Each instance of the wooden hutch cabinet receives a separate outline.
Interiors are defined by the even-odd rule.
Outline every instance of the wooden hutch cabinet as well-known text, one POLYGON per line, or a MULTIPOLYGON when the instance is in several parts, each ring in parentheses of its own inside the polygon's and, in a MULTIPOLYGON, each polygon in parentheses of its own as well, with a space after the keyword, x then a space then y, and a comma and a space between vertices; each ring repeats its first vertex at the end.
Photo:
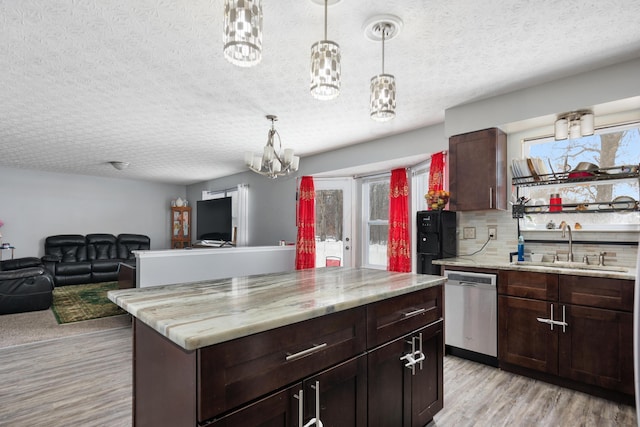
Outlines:
POLYGON ((191 207, 171 207, 171 246, 173 249, 191 247, 191 207))

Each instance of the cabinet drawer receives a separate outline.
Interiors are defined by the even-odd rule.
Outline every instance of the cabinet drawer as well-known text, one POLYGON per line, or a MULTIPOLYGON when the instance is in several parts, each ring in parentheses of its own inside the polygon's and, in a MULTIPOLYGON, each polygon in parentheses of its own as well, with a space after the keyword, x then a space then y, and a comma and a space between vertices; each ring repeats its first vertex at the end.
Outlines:
POLYGON ((561 275, 559 284, 560 302, 570 304, 633 312, 633 296, 634 282, 630 280, 613 279, 605 278, 577 276, 561 275))
POLYGON ((442 302, 442 285, 430 288, 371 304, 367 308, 367 347, 372 348, 420 328, 441 318, 443 313, 442 302))
POLYGON ((558 297, 558 275, 556 274, 530 272, 507 270, 503 270, 499 272, 498 283, 498 293, 505 295, 551 301, 557 301, 558 297))
POLYGON ((358 308, 332 314, 227 342, 204 348, 198 351, 198 420, 202 422, 275 390, 351 357, 366 350, 365 321, 365 307, 358 308))

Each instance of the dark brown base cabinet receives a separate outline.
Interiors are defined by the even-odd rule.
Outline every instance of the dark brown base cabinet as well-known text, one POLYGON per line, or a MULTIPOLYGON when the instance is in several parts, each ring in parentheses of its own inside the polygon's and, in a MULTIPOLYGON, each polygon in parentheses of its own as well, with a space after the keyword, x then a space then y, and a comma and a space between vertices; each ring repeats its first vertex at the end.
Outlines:
POLYGON ((134 329, 134 423, 135 427, 186 426, 300 427, 318 424, 313 421, 319 417, 325 427, 399 426, 420 427, 426 425, 443 406, 443 351, 442 284, 425 289, 374 303, 188 352, 182 349, 136 319, 134 329))
POLYGON ((633 396, 633 337, 632 333, 633 281, 615 279, 510 271, 501 271, 499 278, 499 359, 501 368, 525 374, 541 373, 544 380, 553 380, 555 376, 560 384, 618 400, 628 400, 624 396, 633 396))

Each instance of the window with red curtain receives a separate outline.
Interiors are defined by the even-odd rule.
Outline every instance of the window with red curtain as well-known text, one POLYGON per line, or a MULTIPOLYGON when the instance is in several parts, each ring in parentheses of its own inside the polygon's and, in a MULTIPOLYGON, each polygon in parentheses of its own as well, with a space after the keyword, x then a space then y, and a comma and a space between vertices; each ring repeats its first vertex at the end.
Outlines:
POLYGON ((311 268, 315 268, 316 249, 315 242, 315 193, 313 179, 311 176, 304 176, 301 179, 298 197, 297 230, 296 251, 296 270, 311 268))
POLYGON ((409 190, 406 169, 396 169, 391 172, 391 179, 389 193, 390 197, 389 216, 389 233, 387 251, 387 256, 388 260, 387 267, 387 271, 407 272, 411 272, 411 244, 409 232, 409 209, 408 204, 409 190))

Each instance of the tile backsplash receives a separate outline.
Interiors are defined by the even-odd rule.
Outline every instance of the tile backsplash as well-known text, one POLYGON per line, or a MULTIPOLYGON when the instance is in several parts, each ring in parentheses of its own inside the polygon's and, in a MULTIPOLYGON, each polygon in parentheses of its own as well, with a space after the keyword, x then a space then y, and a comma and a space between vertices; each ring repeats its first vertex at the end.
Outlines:
MULTIPOLYGON (((458 248, 458 256, 498 263, 509 261, 509 253, 517 251, 518 230, 517 221, 511 217, 511 211, 479 211, 475 212, 457 212, 458 248), (475 239, 463 239, 463 231, 465 227, 475 228, 475 239), (489 227, 497 229, 497 239, 488 241, 487 246, 482 249, 488 238, 488 231, 489 227)), ((590 264, 597 264, 599 252, 606 252, 605 264, 629 267, 635 267, 638 247, 634 245, 587 244, 573 243, 574 261, 582 261, 583 255, 588 254, 590 264)), ((563 239, 556 242, 542 243, 525 243, 525 253, 544 253, 544 261, 551 261, 557 252, 560 260, 565 260, 568 252, 568 239, 563 239)), ((638 232, 629 239, 629 232, 619 236, 615 234, 608 235, 607 239, 616 241, 629 240, 638 241, 638 232)), ((574 240, 581 240, 575 231, 573 235, 574 240)))

